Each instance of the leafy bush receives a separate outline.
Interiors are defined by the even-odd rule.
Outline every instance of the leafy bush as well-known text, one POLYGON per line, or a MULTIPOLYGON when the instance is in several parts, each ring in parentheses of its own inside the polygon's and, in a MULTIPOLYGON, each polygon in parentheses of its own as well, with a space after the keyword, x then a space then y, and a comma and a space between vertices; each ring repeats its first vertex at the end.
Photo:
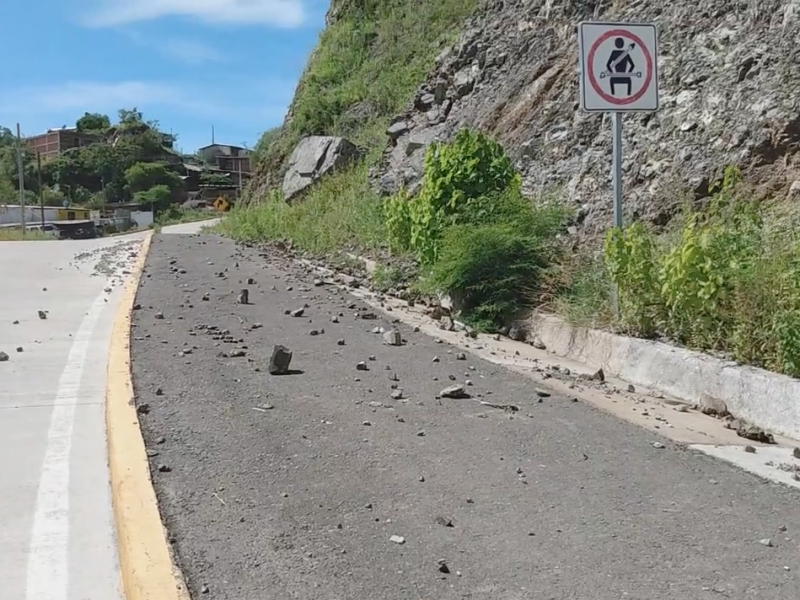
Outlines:
POLYGON ((779 215, 740 193, 738 171, 729 167, 722 180, 714 185, 712 201, 705 210, 688 212, 676 238, 658 237, 636 223, 624 231, 612 230, 607 237, 604 256, 609 276, 620 289, 620 322, 638 335, 648 336, 659 333, 692 348, 725 352, 739 361, 800 377, 800 248, 797 219, 779 215))
POLYGON ((459 224, 496 222, 507 217, 501 211, 518 208, 510 205, 508 199, 502 203, 495 202, 496 196, 508 190, 515 192, 519 190, 520 179, 511 162, 500 145, 483 134, 464 129, 459 132, 452 143, 434 143, 428 148, 425 159, 425 170, 420 192, 408 201, 405 191, 386 201, 386 214, 391 246, 413 250, 422 264, 431 264, 436 260, 441 235, 448 228, 459 224))

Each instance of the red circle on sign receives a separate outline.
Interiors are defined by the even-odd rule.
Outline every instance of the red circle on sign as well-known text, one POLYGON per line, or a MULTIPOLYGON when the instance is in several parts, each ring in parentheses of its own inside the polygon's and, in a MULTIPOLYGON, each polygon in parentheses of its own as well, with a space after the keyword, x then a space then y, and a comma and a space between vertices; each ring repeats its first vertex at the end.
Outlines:
POLYGON ((649 50, 640 38, 634 34, 624 29, 614 29, 606 32, 596 40, 590 49, 587 59, 588 75, 590 84, 596 93, 607 102, 616 105, 626 105, 637 101, 646 93, 649 88, 652 79, 653 69, 652 58, 649 50), (620 37, 624 37, 629 39, 640 47, 644 55, 646 62, 646 73, 644 83, 638 92, 626 98, 617 98, 609 94, 602 90, 596 77, 593 70, 595 54, 601 44, 613 36, 620 37))

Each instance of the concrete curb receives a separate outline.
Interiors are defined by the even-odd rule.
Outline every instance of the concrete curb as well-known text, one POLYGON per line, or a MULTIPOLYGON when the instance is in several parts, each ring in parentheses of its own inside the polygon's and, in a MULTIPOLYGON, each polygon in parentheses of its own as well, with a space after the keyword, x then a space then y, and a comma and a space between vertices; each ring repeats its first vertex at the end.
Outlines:
POLYGON ((725 361, 697 352, 674 347, 658 342, 627 337, 601 331, 571 326, 555 316, 535 313, 530 320, 530 333, 542 341, 551 353, 590 365, 626 381, 653 389, 690 403, 697 403, 703 393, 723 400, 732 414, 771 432, 800 440, 800 380, 756 368, 738 365, 731 361, 725 361))
POLYGON ((126 600, 190 600, 181 572, 175 566, 166 537, 150 475, 149 465, 136 411, 130 367, 130 333, 131 315, 139 283, 152 239, 152 233, 148 233, 143 241, 136 264, 126 286, 114 324, 109 351, 108 376, 106 398, 106 420, 112 497, 123 589, 126 600))

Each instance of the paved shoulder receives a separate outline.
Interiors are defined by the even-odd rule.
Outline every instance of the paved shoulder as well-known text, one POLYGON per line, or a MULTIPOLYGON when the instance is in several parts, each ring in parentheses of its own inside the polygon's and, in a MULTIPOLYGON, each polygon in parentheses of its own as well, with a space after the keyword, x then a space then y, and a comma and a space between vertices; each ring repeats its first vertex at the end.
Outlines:
POLYGON ((229 242, 211 236, 157 236, 152 246, 133 328, 134 385, 162 512, 191 590, 214 598, 236 600, 271 598, 400 600, 474 598, 493 600, 540 598, 614 600, 625 597, 666 600, 768 597, 794 600, 800 587, 800 495, 699 454, 676 447, 656 448, 651 434, 589 407, 538 389, 528 380, 401 326, 402 346, 393 346, 380 332, 394 327, 351 297, 282 262, 240 252, 229 242), (291 350, 291 375, 270 376, 270 357, 276 344, 291 350), (440 397, 444 387, 462 384, 466 397, 440 397), (509 403, 521 408, 517 413, 494 408, 509 403), (238 302, 244 288, 250 303, 238 302))

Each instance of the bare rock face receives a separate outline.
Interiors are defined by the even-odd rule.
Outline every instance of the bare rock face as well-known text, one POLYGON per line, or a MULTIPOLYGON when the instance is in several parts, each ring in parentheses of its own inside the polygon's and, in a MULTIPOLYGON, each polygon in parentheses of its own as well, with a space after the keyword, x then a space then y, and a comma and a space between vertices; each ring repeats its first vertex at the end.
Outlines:
POLYGON ((295 199, 323 176, 348 165, 358 156, 358 150, 352 143, 342 137, 316 136, 310 136, 301 140, 295 148, 290 158, 288 168, 283 181, 283 193, 287 202, 295 199))
POLYGON ((736 10, 729 0, 657 2, 653 0, 621 4, 622 10, 602 10, 599 4, 560 0, 532 3, 527 0, 486 0, 464 29, 455 45, 438 56, 435 68, 404 111, 389 123, 387 145, 380 168, 373 172, 374 183, 387 195, 403 187, 413 192, 420 180, 425 149, 434 140, 449 141, 461 127, 477 128, 494 136, 514 159, 523 177, 523 190, 530 195, 557 188, 576 206, 575 234, 593 234, 611 225, 611 189, 609 181, 611 146, 610 124, 606 116, 581 112, 578 102, 577 43, 576 23, 582 20, 655 22, 659 29, 660 111, 652 114, 624 115, 624 180, 626 216, 664 225, 683 200, 701 200, 726 165, 738 165, 746 179, 758 184, 765 194, 780 198, 800 189, 792 173, 800 155, 800 106, 795 95, 800 86, 800 44, 800 0, 768 0, 736 10))

